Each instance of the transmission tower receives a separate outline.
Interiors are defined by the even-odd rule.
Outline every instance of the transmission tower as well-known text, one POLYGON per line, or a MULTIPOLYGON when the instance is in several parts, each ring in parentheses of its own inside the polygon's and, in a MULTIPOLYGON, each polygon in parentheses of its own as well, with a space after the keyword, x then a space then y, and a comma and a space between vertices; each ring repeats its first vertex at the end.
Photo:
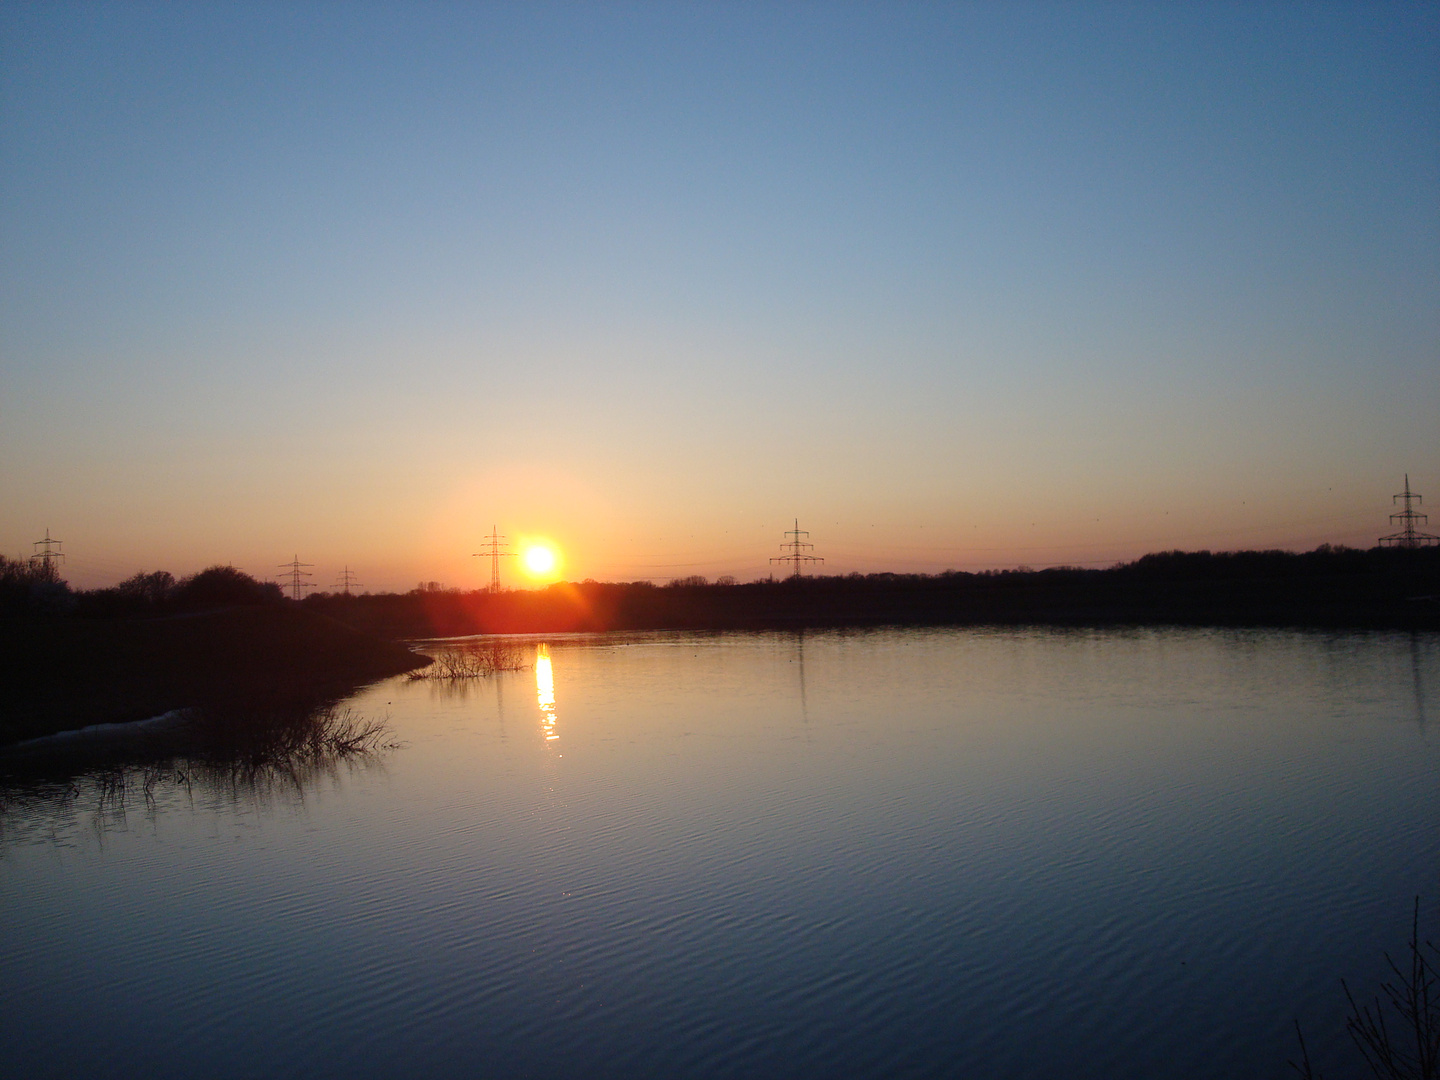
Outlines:
POLYGON ((290 580, 281 587, 292 589, 292 599, 300 600, 304 589, 316 587, 312 583, 303 581, 303 577, 314 576, 302 568, 315 565, 300 562, 297 555, 291 563, 280 564, 280 568, 290 571, 283 576, 290 580))
POLYGON ((1398 532, 1380 537, 1378 542, 1381 546, 1411 548, 1440 545, 1440 536, 1419 531, 1416 526, 1428 524, 1428 516, 1412 509, 1412 504, 1420 505, 1421 495, 1410 492, 1407 473, 1403 492, 1393 496, 1392 502, 1402 502, 1403 510, 1390 516, 1390 523, 1401 525, 1398 532))
POLYGON ((492 532, 487 539, 486 552, 474 553, 473 557, 483 557, 488 556, 491 560, 491 576, 490 591, 497 594, 500 590, 500 559, 504 557, 513 557, 517 554, 503 549, 502 545, 507 538, 498 534, 497 527, 492 524, 492 532))
POLYGON ((50 538, 47 527, 44 539, 33 542, 33 546, 37 549, 31 556, 31 563, 39 563, 47 577, 58 575, 58 564, 65 558, 64 553, 59 549, 63 541, 50 538))
POLYGON ((345 595, 350 595, 350 590, 352 586, 359 586, 363 584, 358 581, 354 573, 350 571, 347 564, 341 573, 335 585, 341 588, 345 595))
POLYGON ((792 538, 780 546, 788 553, 770 559, 771 563, 789 564, 791 568, 790 576, 799 578, 802 574, 802 566, 807 563, 824 563, 824 558, 805 553, 807 549, 813 549, 813 544, 801 541, 800 536, 808 536, 810 532, 798 530, 798 519, 796 519, 794 529, 786 531, 784 535, 792 538))

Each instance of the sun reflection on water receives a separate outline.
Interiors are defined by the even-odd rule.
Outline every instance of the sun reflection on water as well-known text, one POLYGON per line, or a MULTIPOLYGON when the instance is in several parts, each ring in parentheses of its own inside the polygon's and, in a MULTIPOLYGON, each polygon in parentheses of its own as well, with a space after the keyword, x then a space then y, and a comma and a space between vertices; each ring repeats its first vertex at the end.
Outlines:
POLYGON ((547 643, 540 643, 537 648, 537 654, 535 666, 538 704, 542 715, 542 730, 547 741, 558 740, 559 736, 556 730, 556 711, 552 665, 547 643))

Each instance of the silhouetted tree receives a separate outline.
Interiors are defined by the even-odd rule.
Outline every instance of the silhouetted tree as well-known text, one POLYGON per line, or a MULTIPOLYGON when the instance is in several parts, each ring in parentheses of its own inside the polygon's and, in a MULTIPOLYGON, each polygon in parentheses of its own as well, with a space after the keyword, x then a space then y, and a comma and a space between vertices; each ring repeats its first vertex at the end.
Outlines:
POLYGON ((176 587, 176 580, 172 574, 167 571, 159 571, 148 573, 142 571, 120 583, 114 588, 121 599, 139 605, 157 607, 169 600, 176 587))
POLYGON ((195 610, 217 607, 279 603, 283 601, 283 593, 276 583, 262 583, 242 571, 230 566, 215 565, 181 580, 170 592, 171 604, 182 610, 195 610))
POLYGON ((0 555, 0 614, 13 615, 60 614, 69 609, 73 602, 68 584, 61 578, 57 567, 49 561, 13 559, 0 555))

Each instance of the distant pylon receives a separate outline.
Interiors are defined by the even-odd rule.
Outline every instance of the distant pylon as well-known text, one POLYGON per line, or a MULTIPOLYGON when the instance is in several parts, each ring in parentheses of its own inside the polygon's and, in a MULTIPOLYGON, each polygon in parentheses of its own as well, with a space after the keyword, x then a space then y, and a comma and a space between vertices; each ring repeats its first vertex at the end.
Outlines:
POLYGON ((1428 524, 1428 516, 1412 509, 1412 502, 1417 505, 1421 503, 1421 495, 1410 491, 1407 472, 1405 476, 1404 491, 1393 496, 1392 502, 1403 502, 1403 510, 1390 516, 1391 523, 1402 526, 1398 532, 1379 538, 1378 543, 1382 546, 1412 548, 1440 545, 1440 536, 1419 531, 1415 526, 1428 524))
POLYGON ((58 550, 64 541, 50 538, 47 527, 44 539, 35 541, 32 546, 39 549, 32 554, 31 559, 32 563, 40 563, 47 577, 58 573, 57 563, 65 558, 63 551, 58 550))
POLYGON ((489 588, 491 592, 500 592, 500 576, 499 567, 501 557, 513 557, 516 553, 502 549, 502 544, 507 538, 498 534, 497 527, 492 524, 492 533, 486 538, 488 542, 486 551, 472 554, 474 558, 488 556, 491 560, 491 580, 489 588))
POLYGON ((291 580, 281 587, 292 589, 292 599, 299 600, 304 589, 315 587, 312 583, 303 581, 302 578, 313 576, 307 571, 301 568, 315 565, 300 562, 297 555, 291 563, 280 564, 280 568, 288 570, 289 574, 283 575, 291 580))
POLYGON ((794 528, 783 533, 792 539, 780 545, 788 554, 771 558, 770 563, 790 564, 792 577, 800 577, 802 573, 802 565, 806 563, 824 563, 824 558, 805 553, 805 549, 813 549, 814 545, 800 540, 800 536, 808 536, 810 532, 798 530, 798 517, 794 528))
POLYGON ((355 574, 349 569, 347 564, 335 584, 340 587, 345 595, 349 595, 352 586, 358 586, 362 584, 356 578, 355 574))

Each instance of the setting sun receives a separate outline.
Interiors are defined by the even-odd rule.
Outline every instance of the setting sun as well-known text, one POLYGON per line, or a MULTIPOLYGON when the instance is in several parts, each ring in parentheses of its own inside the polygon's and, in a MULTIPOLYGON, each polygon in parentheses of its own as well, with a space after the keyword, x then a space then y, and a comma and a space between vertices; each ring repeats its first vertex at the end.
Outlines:
POLYGON ((552 575, 558 565, 558 557, 554 549, 546 545, 537 544, 526 547, 523 557, 523 562, 526 570, 529 575, 536 578, 543 578, 552 575))

